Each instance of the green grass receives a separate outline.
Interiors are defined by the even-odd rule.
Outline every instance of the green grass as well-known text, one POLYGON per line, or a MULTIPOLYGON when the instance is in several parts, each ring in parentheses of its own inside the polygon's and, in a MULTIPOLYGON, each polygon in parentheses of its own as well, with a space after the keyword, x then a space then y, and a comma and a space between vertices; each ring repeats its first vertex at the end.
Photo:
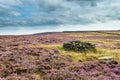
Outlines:
POLYGON ((67 56, 65 55, 70 55, 73 59, 75 61, 80 61, 78 60, 86 61, 97 60, 101 57, 108 56, 112 56, 115 58, 112 58, 120 62, 120 53, 119 55, 120 51, 120 50, 114 51, 116 50, 111 50, 101 49, 97 49, 97 52, 96 53, 90 52, 85 55, 84 53, 80 53, 71 51, 65 51, 64 49, 60 48, 59 47, 59 51, 61 54, 67 56))
POLYGON ((76 52, 72 51, 65 51, 62 46, 63 45, 58 44, 55 44, 51 45, 53 44, 49 45, 41 44, 42 45, 31 46, 29 47, 34 48, 41 47, 45 49, 54 49, 59 50, 60 54, 66 56, 71 56, 72 59, 76 62, 78 62, 80 60, 84 61, 88 61, 99 60, 100 57, 109 56, 113 56, 113 59, 118 61, 119 63, 120 61, 120 50, 111 50, 105 49, 97 48, 97 52, 96 53, 92 52, 88 52, 86 55, 83 53, 76 52))

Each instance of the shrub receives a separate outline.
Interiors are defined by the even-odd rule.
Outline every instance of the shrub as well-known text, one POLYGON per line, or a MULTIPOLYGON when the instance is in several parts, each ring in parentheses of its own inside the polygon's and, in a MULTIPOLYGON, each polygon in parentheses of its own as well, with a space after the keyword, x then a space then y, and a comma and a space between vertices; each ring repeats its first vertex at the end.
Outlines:
POLYGON ((95 45, 91 43, 84 42, 78 41, 71 41, 63 44, 63 48, 68 51, 82 52, 85 53, 89 51, 95 52, 96 50, 95 45))

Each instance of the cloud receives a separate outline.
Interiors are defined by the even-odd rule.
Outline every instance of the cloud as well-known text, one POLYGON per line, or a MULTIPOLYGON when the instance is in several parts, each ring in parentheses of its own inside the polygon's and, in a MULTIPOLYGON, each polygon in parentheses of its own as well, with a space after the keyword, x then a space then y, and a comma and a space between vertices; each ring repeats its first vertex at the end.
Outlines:
POLYGON ((20 5, 21 3, 21 1, 19 0, 0 0, 1 5, 2 4, 11 5, 20 5))
POLYGON ((73 24, 83 24, 81 25, 87 24, 99 22, 104 22, 112 20, 119 20, 120 18, 119 13, 120 15, 120 8, 119 4, 120 0, 0 0, 0 26, 31 26, 48 25, 56 25, 73 24))

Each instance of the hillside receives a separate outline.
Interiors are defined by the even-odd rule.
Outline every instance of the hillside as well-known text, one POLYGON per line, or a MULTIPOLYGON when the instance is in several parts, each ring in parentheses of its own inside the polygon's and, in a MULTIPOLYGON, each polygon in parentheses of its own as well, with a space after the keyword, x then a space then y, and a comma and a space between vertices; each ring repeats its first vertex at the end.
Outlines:
POLYGON ((44 33, 31 35, 11 36, 0 36, 0 80, 119 80, 120 78, 120 31, 85 31, 81 32, 77 31, 79 32, 64 32, 44 33), (88 52, 86 55, 83 53, 71 51, 65 51, 62 46, 63 46, 63 43, 68 42, 70 41, 78 41, 89 42, 96 45, 97 51, 98 52, 88 52))

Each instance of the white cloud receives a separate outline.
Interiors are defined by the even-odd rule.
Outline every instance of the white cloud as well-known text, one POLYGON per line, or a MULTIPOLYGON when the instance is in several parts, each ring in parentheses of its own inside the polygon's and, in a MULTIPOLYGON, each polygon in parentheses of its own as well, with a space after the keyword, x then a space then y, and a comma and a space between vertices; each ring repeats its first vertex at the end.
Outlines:
POLYGON ((0 22, 0 26, 7 25, 27 25, 29 26, 47 24, 86 24, 100 22, 106 22, 112 20, 119 20, 120 18, 119 13, 120 15, 120 4, 119 6, 120 0, 89 0, 85 1, 81 0, 0 0, 0 21, 4 21, 1 23, 0 22), (24 18, 20 19, 17 17, 20 16, 24 18), (26 16, 27 14, 27 18, 26 16), (12 15, 12 19, 11 17, 12 15))
POLYGON ((0 0, 0 3, 10 5, 17 5, 21 4, 21 1, 19 0, 0 0))
POLYGON ((21 16, 21 13, 17 12, 13 12, 15 11, 11 12, 14 16, 21 16))

